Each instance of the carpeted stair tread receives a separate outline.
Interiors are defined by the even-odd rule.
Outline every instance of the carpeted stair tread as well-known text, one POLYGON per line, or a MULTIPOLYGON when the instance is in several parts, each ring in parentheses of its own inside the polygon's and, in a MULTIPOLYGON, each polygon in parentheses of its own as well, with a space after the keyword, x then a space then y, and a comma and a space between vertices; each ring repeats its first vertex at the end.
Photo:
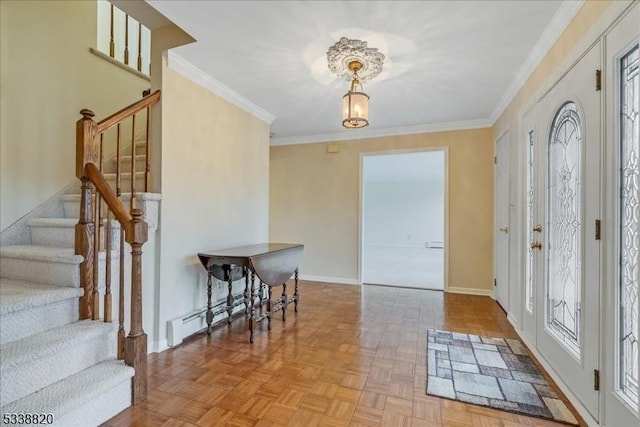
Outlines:
POLYGON ((123 361, 115 360, 104 361, 48 386, 38 391, 6 405, 1 408, 1 413, 52 413, 58 419, 87 402, 93 400, 110 389, 134 376, 134 368, 127 366, 123 361))
POLYGON ((106 323, 102 321, 83 320, 71 324, 58 327, 35 334, 16 341, 10 342, 0 346, 0 355, 2 362, 0 371, 4 372, 21 365, 25 365, 35 360, 60 352, 69 347, 74 347, 81 343, 92 339, 100 335, 106 335, 111 331, 115 330, 117 326, 115 323, 106 323))
POLYGON ((0 316, 5 316, 11 313, 34 308, 48 304, 51 304, 68 299, 77 298, 83 295, 83 289, 70 287, 36 283, 5 278, 0 278, 0 316))
POLYGON ((16 245, 14 246, 8 246, 0 247, 0 257, 22 259, 70 264, 75 264, 79 265, 83 260, 82 255, 75 255, 73 249, 69 248, 64 248, 36 245, 16 245))

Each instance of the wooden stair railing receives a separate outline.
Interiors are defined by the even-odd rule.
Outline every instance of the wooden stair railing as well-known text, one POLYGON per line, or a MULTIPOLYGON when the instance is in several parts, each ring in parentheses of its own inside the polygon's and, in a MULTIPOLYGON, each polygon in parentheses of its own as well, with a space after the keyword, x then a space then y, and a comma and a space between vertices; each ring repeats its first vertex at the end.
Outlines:
POLYGON ((142 247, 148 238, 148 225, 143 219, 144 212, 135 206, 136 184, 136 149, 135 114, 146 109, 145 190, 148 191, 150 166, 149 155, 150 107, 160 100, 160 91, 152 94, 97 123, 93 119, 94 113, 86 109, 81 110, 82 118, 76 123, 76 176, 81 180, 81 193, 79 221, 75 229, 75 253, 84 257, 80 267, 80 284, 85 293, 80 299, 80 319, 91 319, 96 320, 100 318, 99 272, 100 252, 105 251, 105 264, 103 318, 105 322, 112 322, 111 268, 114 220, 120 225, 119 258, 118 347, 118 358, 136 370, 132 383, 132 401, 134 405, 145 400, 147 391, 147 338, 142 325, 142 247), (131 166, 130 171, 131 183, 130 212, 120 199, 121 153, 121 123, 131 117, 131 166), (112 189, 102 172, 105 138, 105 131, 117 126, 116 153, 116 191, 112 189), (126 338, 124 329, 125 311, 124 241, 131 245, 131 278, 130 331, 126 338), (95 198, 91 197, 95 187, 95 198))

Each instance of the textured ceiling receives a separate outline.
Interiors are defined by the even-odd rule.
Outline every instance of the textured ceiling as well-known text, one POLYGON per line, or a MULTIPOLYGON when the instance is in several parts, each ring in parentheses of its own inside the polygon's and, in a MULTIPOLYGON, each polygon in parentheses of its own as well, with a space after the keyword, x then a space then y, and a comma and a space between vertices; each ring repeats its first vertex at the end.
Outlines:
POLYGON ((275 140, 288 142, 356 137, 359 132, 400 133, 402 129, 441 124, 487 126, 518 72, 563 2, 551 0, 537 1, 191 1, 146 0, 155 8, 195 38, 198 42, 175 49, 175 53, 218 81, 276 117, 271 129, 275 140), (378 48, 386 56, 383 74, 363 87, 370 96, 370 126, 364 130, 344 130, 341 125, 341 97, 348 89, 349 83, 332 75, 327 68, 326 50, 342 36, 366 40, 370 47, 378 48))

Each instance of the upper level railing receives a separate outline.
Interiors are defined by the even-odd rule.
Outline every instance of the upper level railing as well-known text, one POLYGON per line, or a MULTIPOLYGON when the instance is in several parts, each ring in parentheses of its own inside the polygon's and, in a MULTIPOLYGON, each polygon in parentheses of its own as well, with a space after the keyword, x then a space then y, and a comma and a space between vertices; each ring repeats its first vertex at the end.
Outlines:
POLYGON ((98 0, 98 22, 97 49, 112 58, 146 75, 150 75, 150 30, 139 22, 106 0, 98 0))
POLYGON ((136 146, 143 141, 145 145, 145 163, 144 186, 146 192, 149 182, 150 108, 161 99, 158 91, 96 123, 93 119, 94 113, 88 109, 81 110, 82 118, 76 123, 76 176, 81 180, 81 194, 79 220, 75 230, 75 253, 84 257, 80 267, 80 283, 85 292, 80 301, 80 319, 102 319, 111 323, 113 306, 111 287, 113 251, 119 246, 118 309, 118 357, 136 370, 133 380, 133 405, 146 399, 147 338, 142 326, 142 247, 148 237, 148 225, 143 219, 144 212, 136 207, 136 146), (121 128, 126 125, 130 118, 131 145, 129 210, 119 197, 124 195, 121 191, 121 177, 125 175, 121 170, 122 135, 121 128), (130 331, 125 340, 125 241, 131 246, 130 313, 130 331), (103 172, 104 168, 106 145, 113 140, 107 132, 115 129, 115 158, 109 160, 115 163, 116 173, 109 176, 110 182, 103 172), (136 115, 145 112, 146 120, 144 138, 139 140, 135 125, 136 115), (102 317, 100 311, 100 284, 104 284, 105 291, 102 317))

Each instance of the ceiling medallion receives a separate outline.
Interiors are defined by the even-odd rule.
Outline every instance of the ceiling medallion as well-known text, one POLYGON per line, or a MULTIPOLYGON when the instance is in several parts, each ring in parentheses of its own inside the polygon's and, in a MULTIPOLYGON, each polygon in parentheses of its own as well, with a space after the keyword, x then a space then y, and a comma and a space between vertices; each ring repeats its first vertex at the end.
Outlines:
POLYGON ((368 108, 369 96, 362 89, 362 81, 371 80, 380 74, 385 56, 375 48, 368 48, 365 41, 349 39, 343 36, 336 44, 329 48, 327 55, 329 69, 338 76, 351 81, 351 88, 343 97, 343 116, 342 125, 348 129, 365 127, 369 125, 368 114, 368 108))
POLYGON ((380 74, 382 70, 383 62, 385 58, 384 54, 380 53, 377 48, 367 48, 367 41, 364 41, 342 37, 339 41, 329 48, 327 55, 328 65, 331 72, 349 81, 353 80, 353 72, 349 67, 349 63, 355 61, 359 62, 362 66, 358 73, 360 81, 365 82, 374 78, 380 74))

